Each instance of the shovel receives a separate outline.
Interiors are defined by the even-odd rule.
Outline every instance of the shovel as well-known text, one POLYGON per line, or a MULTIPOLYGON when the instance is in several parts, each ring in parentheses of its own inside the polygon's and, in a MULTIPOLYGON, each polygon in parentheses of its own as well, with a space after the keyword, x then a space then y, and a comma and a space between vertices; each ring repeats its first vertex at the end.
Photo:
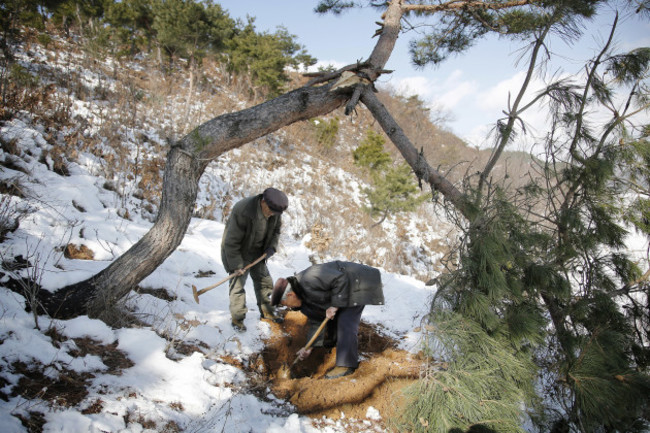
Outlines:
MULTIPOLYGON (((301 358, 297 357, 293 362, 290 367, 287 367, 286 363, 284 363, 278 372, 278 377, 282 379, 287 379, 291 378, 291 370, 294 366, 301 358)), ((310 348, 325 327, 329 319, 326 317, 320 325, 316 332, 304 347, 305 350, 310 348)))
MULTIPOLYGON (((197 291, 196 286, 192 285, 193 295, 196 303, 199 303, 199 296, 208 291, 213 289, 227 281, 235 277, 241 275, 238 273, 233 273, 226 277, 220 281, 210 286, 197 291)), ((268 254, 264 253, 257 259, 242 269, 242 273, 245 272, 252 267, 264 259, 268 254)))

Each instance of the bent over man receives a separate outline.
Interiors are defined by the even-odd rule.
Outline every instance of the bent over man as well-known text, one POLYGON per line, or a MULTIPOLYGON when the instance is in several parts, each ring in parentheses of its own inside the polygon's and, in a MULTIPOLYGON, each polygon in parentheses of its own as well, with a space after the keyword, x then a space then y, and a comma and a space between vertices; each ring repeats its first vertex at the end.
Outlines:
MULTIPOLYGON (((366 265, 351 262, 335 261, 327 263, 314 265, 292 277, 278 279, 273 290, 271 302, 273 306, 280 304, 300 311, 307 316, 309 325, 308 340, 312 337, 321 322, 326 318, 332 319, 328 325, 329 336, 320 335, 313 346, 336 346, 336 366, 324 376, 331 379, 345 376, 353 373, 359 365, 358 344, 358 332, 361 315, 366 305, 384 305, 383 287, 380 272, 376 269, 366 265)), ((298 356, 303 359, 310 355, 311 349, 303 349, 298 352, 298 356)))
POLYGON ((261 194, 245 198, 235 204, 231 214, 226 223, 221 246, 222 261, 225 269, 229 274, 238 274, 230 282, 229 291, 230 309, 232 325, 237 331, 245 331, 244 319, 247 313, 246 298, 244 287, 249 272, 252 278, 259 311, 262 318, 281 321, 270 304, 269 298, 273 285, 273 280, 270 275, 264 259, 246 271, 243 270, 245 266, 253 262, 266 252, 266 260, 276 252, 281 230, 281 213, 288 208, 288 198, 284 193, 274 188, 268 188, 261 194))

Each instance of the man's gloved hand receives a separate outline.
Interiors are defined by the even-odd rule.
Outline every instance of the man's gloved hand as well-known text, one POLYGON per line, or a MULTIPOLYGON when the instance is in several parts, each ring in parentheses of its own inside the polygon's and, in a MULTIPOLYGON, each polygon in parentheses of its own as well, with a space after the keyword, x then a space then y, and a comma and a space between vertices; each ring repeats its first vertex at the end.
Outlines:
POLYGON ((245 274, 245 272, 243 268, 239 269, 238 269, 233 272, 236 276, 241 276, 245 274))
POLYGON ((268 259, 275 254, 276 250, 274 249, 276 248, 270 247, 265 250, 266 258, 267 259, 268 259))
POLYGON ((297 353, 298 358, 302 361, 303 360, 305 359, 311 354, 312 350, 311 348, 307 349, 306 350, 303 346, 297 353))
POLYGON ((338 309, 337 307, 328 307, 326 311, 326 317, 331 320, 332 319, 334 318, 338 309))

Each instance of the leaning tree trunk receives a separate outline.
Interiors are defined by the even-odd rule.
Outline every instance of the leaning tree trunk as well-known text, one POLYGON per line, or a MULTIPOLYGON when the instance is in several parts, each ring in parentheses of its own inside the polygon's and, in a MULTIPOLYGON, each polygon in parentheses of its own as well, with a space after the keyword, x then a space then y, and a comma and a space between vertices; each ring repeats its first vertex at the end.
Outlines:
POLYGON ((194 201, 197 195, 199 178, 206 165, 179 147, 173 147, 168 153, 163 182, 162 200, 156 220, 150 231, 146 234, 124 254, 101 272, 87 280, 65 287, 50 295, 46 292, 42 292, 41 303, 47 312, 55 317, 67 318, 86 313, 97 318, 106 306, 113 305, 143 279, 150 274, 168 257, 181 242, 191 219, 194 201))
POLYGON ((463 193, 459 190, 437 170, 428 164, 422 153, 418 151, 395 120, 390 113, 373 92, 369 89, 365 89, 361 96, 361 100, 369 110, 387 135, 400 152, 405 160, 413 170, 419 180, 424 181, 430 185, 432 189, 441 192, 445 198, 462 213, 464 217, 471 220, 473 216, 470 203, 466 199, 463 193))
POLYGON ((342 106, 349 99, 349 92, 343 91, 329 92, 330 86, 301 88, 264 103, 239 112, 224 114, 201 125, 173 145, 168 154, 164 173, 162 197, 158 215, 151 229, 134 245, 105 269, 89 279, 60 289, 54 293, 41 291, 39 300, 44 310, 53 317, 68 318, 83 314, 96 317, 108 306, 113 305, 156 269, 181 243, 191 219, 195 201, 197 196, 199 180, 209 162, 223 153, 292 123, 326 114, 342 106))
POLYGON ((327 114, 346 104, 346 113, 352 112, 363 94, 363 102, 377 119, 419 177, 424 179, 462 210, 467 211, 460 192, 433 169, 416 150, 392 117, 372 93, 375 80, 383 73, 388 72, 383 69, 393 50, 400 30, 400 22, 405 9, 400 0, 393 0, 388 4, 378 41, 367 61, 345 67, 335 73, 325 73, 305 86, 264 103, 238 112, 221 115, 201 125, 177 142, 169 151, 164 175, 162 196, 159 213, 150 231, 127 251, 104 270, 89 279, 60 289, 52 294, 41 290, 39 299, 45 311, 55 317, 67 318, 82 314, 97 317, 105 308, 113 305, 156 269, 181 243, 190 221, 198 189, 199 180, 209 162, 223 153, 295 122, 327 114), (353 70, 352 85, 347 79, 353 70), (317 83, 328 83, 318 87, 310 87, 317 83))

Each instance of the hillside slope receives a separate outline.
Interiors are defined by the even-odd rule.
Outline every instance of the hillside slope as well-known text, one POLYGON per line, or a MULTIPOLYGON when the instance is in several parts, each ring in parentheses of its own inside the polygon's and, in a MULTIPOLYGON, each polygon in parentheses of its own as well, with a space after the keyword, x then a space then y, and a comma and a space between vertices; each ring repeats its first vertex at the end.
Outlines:
POLYGON ((16 62, 0 125, 2 268, 0 331, 0 420, 6 432, 67 431, 276 431, 303 432, 386 431, 400 389, 418 377, 420 365, 431 360, 419 359, 420 322, 433 291, 422 280, 435 276, 451 230, 432 204, 426 204, 416 213, 389 219, 378 228, 364 210, 366 181, 349 154, 372 124, 363 113, 342 121, 335 147, 324 148, 314 138, 313 123, 297 124, 224 155, 210 164, 203 177, 192 223, 181 246, 124 301, 125 313, 109 325, 84 316, 65 322, 31 314, 35 289, 55 290, 95 274, 136 242, 155 218, 166 149, 170 142, 207 118, 255 103, 241 98, 235 79, 221 76, 218 66, 206 66, 200 92, 187 99, 183 71, 163 76, 143 60, 134 64, 92 58, 75 40, 56 39, 46 48, 34 42, 16 48, 16 62), (303 337, 292 327, 300 323, 289 317, 286 330, 258 319, 252 290, 248 290, 248 334, 236 334, 230 325, 226 290, 212 290, 196 305, 190 286, 206 287, 225 276, 219 252, 224 219, 235 201, 272 185, 286 191, 292 203, 285 215, 281 249, 268 264, 274 277, 287 276, 314 263, 339 258, 380 266, 388 305, 364 311, 361 348, 365 367, 348 383, 339 382, 337 397, 326 401, 303 393, 333 386, 320 379, 332 356, 323 352, 300 368, 302 377, 286 382, 277 382, 278 363, 291 361, 303 337))
MULTIPOLYGON (((173 74, 162 74, 144 59, 137 62, 100 61, 85 52, 81 43, 58 38, 47 49, 33 42, 17 50, 21 74, 32 77, 22 89, 16 89, 17 99, 5 109, 5 118, 18 114, 25 121, 45 130, 47 139, 46 153, 52 168, 65 174, 67 165, 93 159, 91 173, 103 182, 105 188, 119 193, 122 215, 132 219, 135 213, 148 220, 155 218, 167 145, 211 117, 261 102, 248 100, 237 78, 224 75, 218 65, 207 64, 194 94, 188 95, 186 75, 182 69, 173 74), (133 208, 127 210, 126 202, 132 202, 133 208)), ((301 239, 315 250, 315 261, 345 257, 427 280, 440 270, 439 259, 446 250, 451 226, 446 223, 439 206, 426 203, 415 213, 392 217, 378 227, 363 209, 367 204, 363 190, 369 186, 367 177, 353 162, 351 153, 372 126, 372 120, 363 109, 347 118, 341 113, 333 113, 340 126, 333 146, 319 144, 313 122, 303 122, 276 132, 223 155, 209 166, 201 180, 201 189, 195 210, 195 216, 222 221, 235 201, 272 185, 283 190, 290 196, 291 204, 285 218, 284 238, 301 239)), ((400 98, 385 94, 388 103, 399 104, 400 98)), ((459 148, 460 143, 456 138, 452 147, 459 148)), ((5 139, 5 147, 11 147, 10 140, 5 139)))

